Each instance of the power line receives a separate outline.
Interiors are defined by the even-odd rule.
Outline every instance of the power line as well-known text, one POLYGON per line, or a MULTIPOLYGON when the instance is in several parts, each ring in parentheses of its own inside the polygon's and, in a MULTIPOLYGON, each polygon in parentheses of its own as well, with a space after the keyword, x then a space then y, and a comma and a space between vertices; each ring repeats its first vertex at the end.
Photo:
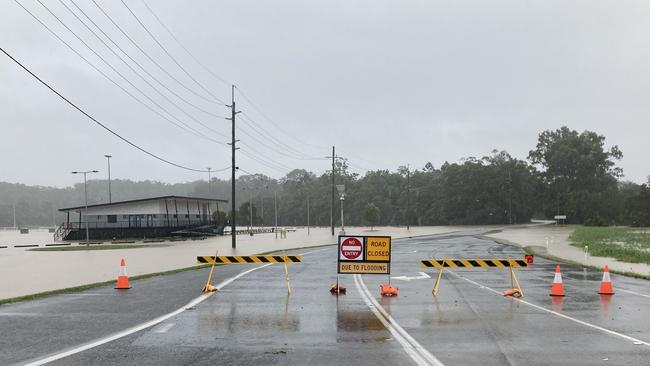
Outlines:
POLYGON ((274 160, 268 158, 263 154, 249 145, 242 143, 242 146, 246 148, 240 151, 250 158, 258 162, 267 167, 275 170, 284 174, 294 169, 294 168, 288 166, 274 160))
POLYGON ((278 124, 261 111, 261 109, 244 93, 240 87, 235 88, 243 98, 263 117, 278 129, 295 141, 305 146, 313 148, 320 150, 328 148, 327 146, 322 146, 310 144, 303 141, 295 137, 290 133, 285 130, 278 124))
POLYGON ((148 5, 144 0, 141 0, 147 9, 154 17, 157 21, 167 32, 176 42, 195 62, 216 79, 228 86, 234 84, 226 80, 215 73, 210 69, 198 60, 191 51, 183 45, 183 44, 174 34, 162 21, 152 9, 148 5))
MULTIPOLYGON (((158 160, 173 166, 183 169, 196 172, 209 172, 206 170, 192 168, 172 162, 155 154, 150 152, 127 139, 100 122, 68 99, 40 78, 0 46, 0 51, 1 51, 25 71, 59 97, 71 106, 77 110, 89 119, 116 137, 142 152, 158 160)), ((212 171, 222 171, 231 168, 229 167, 224 168, 212 171)))
MULTIPOLYGON (((380 163, 370 160, 366 159, 362 157, 348 152, 344 154, 344 155, 352 157, 356 160, 361 160, 367 163, 380 167, 385 167, 387 163, 380 163)), ((357 167, 361 168, 367 171, 371 171, 372 169, 365 168, 364 166, 359 166, 361 165, 357 164, 357 167)))
MULTIPOLYGON (((167 32, 174 40, 196 63, 222 83, 229 85, 232 84, 212 71, 211 69, 206 66, 178 39, 170 29, 151 8, 146 2, 145 0, 140 0, 146 8, 156 20, 167 32)), ((308 144, 301 140, 294 137, 289 133, 278 125, 265 114, 261 110, 241 89, 240 87, 236 86, 235 88, 244 99, 267 120, 286 135, 303 145, 318 149, 324 149, 325 147, 308 144)), ((259 125, 254 122, 250 116, 246 116, 249 118, 250 122, 255 124, 266 133, 270 139, 275 140, 278 145, 283 145, 288 150, 299 156, 302 155, 306 157, 304 160, 316 159, 294 149, 275 137, 259 125)))
POLYGON ((169 118, 156 110, 119 84, 96 66, 49 27, 34 14, 20 3, 18 0, 13 1, 20 6, 24 10, 34 19, 40 24, 51 34, 70 49, 74 53, 105 78, 135 100, 151 111, 172 124, 189 133, 201 138, 214 142, 218 144, 225 145, 225 143, 211 138, 203 134, 185 123, 176 117, 148 96, 141 90, 131 83, 121 74, 117 71, 100 56, 95 53, 95 55, 105 63, 119 75, 123 79, 138 91, 146 98, 159 108, 177 121, 178 122, 173 121, 169 118))
POLYGON ((149 30, 145 25, 124 1, 125 0, 120 0, 122 4, 126 7, 131 14, 142 27, 146 32, 155 42, 185 74, 192 80, 202 89, 211 96, 217 100, 225 104, 227 104, 221 100, 213 94, 206 88, 187 71, 176 59, 158 40, 149 30))
POLYGON ((256 175, 256 174, 249 172, 241 168, 238 169, 238 170, 245 173, 249 175, 256 175))
MULTIPOLYGON (((81 14, 98 30, 130 60, 141 70, 166 90, 188 105, 205 114, 218 118, 224 118, 224 116, 217 115, 191 102, 168 87, 153 75, 130 55, 116 42, 80 7, 76 4, 74 0, 69 0, 81 14)), ((58 0, 74 17, 82 23, 82 25, 91 32, 112 52, 124 62, 124 60, 119 56, 81 19, 62 1, 64 0, 58 0)), ((127 64, 131 70, 139 76, 144 79, 143 77, 127 64)), ((149 84, 152 88, 154 87, 149 84)))
MULTIPOLYGON (((162 71, 184 88, 193 94, 197 96, 202 99, 212 103, 218 103, 213 100, 195 92, 194 90, 188 87, 169 72, 164 68, 147 53, 133 38, 129 36, 127 32, 94 0, 91 0, 94 4, 114 26, 148 59, 162 71)), ((219 101, 218 104, 225 106, 223 102, 219 101)), ((75 2, 71 0, 73 3, 75 2)))
MULTIPOLYGON (((250 134, 245 130, 240 127, 237 128, 242 132, 254 140, 259 144, 263 146, 272 151, 289 158, 299 160, 313 160, 311 159, 306 159, 294 156, 287 153, 268 144, 263 140, 265 136, 262 134, 252 126, 253 131, 254 131, 262 136, 262 140, 250 134)), ((245 119, 240 117, 243 122, 248 123, 245 119)), ((316 159, 319 160, 321 159, 316 159)))
MULTIPOLYGON (((102 39, 68 7, 60 0, 59 0, 64 6, 70 12, 107 48, 134 73, 139 77, 150 87, 157 93, 179 110, 183 114, 200 125, 214 133, 223 137, 229 137, 211 128, 188 113, 156 88, 129 64, 102 39)), ((43 7, 62 25, 90 50, 114 71, 117 73, 131 85, 144 95, 144 93, 128 80, 102 57, 86 42, 63 21, 48 7, 40 0, 36 1, 43 7)), ((163 108, 158 105, 161 109, 163 108)))
POLYGON ((281 147, 281 148, 294 155, 292 158, 302 160, 320 160, 320 158, 313 157, 303 153, 293 148, 275 137, 257 123, 249 116, 245 113, 242 113, 243 116, 240 118, 245 122, 246 122, 259 134, 263 137, 265 137, 275 144, 281 147), (264 132, 263 134, 256 129, 258 129, 264 132))
POLYGON ((352 169, 364 174, 370 170, 356 165, 351 163, 350 161, 347 161, 348 166, 352 169))

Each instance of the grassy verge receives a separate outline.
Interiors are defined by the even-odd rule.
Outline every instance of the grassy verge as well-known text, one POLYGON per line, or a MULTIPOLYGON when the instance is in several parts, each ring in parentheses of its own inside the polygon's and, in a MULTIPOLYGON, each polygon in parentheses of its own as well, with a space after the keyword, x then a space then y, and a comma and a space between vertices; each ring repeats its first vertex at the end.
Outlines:
POLYGON ((165 245, 110 245, 92 246, 78 245, 80 246, 58 247, 51 247, 30 249, 30 251, 82 251, 105 250, 118 250, 127 249, 144 248, 159 247, 165 245))
POLYGON ((650 230, 644 229, 624 227, 594 227, 576 226, 575 231, 569 238, 572 242, 572 245, 581 248, 588 246, 589 254, 593 256, 616 258, 618 260, 630 263, 643 263, 650 264, 650 230))
MULTIPOLYGON (((115 284, 116 280, 111 280, 78 286, 37 293, 18 297, 4 299, 0 299, 0 305, 28 301, 35 300, 58 295, 83 292, 84 291, 99 287, 115 284)), ((158 276, 169 275, 187 271, 209 268, 212 264, 204 264, 194 266, 160 272, 128 277, 130 281, 136 281, 158 276)), ((295 250, 311 248, 317 248, 334 245, 335 244, 324 244, 322 245, 298 248, 292 248, 287 250, 295 250)), ((255 254, 258 255, 264 255, 283 252, 276 250, 255 254)), ((42 249, 65 249, 63 248, 39 248, 42 249)), ((217 264, 214 266, 221 266, 225 264, 217 264)), ((127 246, 130 248, 134 246, 127 246)))
MULTIPOLYGON (((588 268, 597 271, 602 271, 601 267, 590 265, 586 265, 582 263, 554 256, 544 252, 536 250, 536 248, 532 246, 528 246, 523 248, 526 253, 549 260, 560 263, 564 263, 572 265, 579 267, 588 268)), ((612 270, 611 267, 609 272, 629 277, 650 280, 650 276, 627 271, 612 270)))
MULTIPOLYGON (((103 286, 115 284, 116 280, 111 280, 67 288, 60 289, 11 298, 5 299, 0 299, 0 305, 5 304, 34 300, 64 294, 77 293, 103 286)), ((166 271, 147 274, 134 276, 130 276, 128 281, 136 281, 150 278, 160 276, 201 269, 210 267, 212 265, 206 264, 166 271)))

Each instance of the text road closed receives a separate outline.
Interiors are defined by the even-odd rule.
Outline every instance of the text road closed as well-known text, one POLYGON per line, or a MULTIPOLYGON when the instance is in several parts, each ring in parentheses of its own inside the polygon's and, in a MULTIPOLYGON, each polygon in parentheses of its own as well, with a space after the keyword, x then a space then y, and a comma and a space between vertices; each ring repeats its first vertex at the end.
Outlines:
POLYGON ((390 253, 391 237, 368 237, 366 245, 367 247, 367 251, 366 260, 373 261, 381 261, 390 262, 390 253))

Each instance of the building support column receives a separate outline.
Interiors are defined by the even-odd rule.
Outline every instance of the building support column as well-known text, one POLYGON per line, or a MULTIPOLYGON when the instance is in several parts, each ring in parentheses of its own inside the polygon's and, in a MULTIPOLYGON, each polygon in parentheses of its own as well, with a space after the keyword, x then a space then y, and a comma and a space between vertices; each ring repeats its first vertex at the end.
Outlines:
POLYGON ((187 215, 188 219, 188 227, 191 223, 191 219, 189 207, 189 200, 186 200, 187 215))
POLYGON ((170 227, 170 221, 169 216, 168 203, 166 198, 165 201, 166 216, 167 220, 167 226, 170 227))
POLYGON ((177 228, 179 225, 178 210, 177 203, 176 199, 174 200, 175 208, 176 224, 177 228))

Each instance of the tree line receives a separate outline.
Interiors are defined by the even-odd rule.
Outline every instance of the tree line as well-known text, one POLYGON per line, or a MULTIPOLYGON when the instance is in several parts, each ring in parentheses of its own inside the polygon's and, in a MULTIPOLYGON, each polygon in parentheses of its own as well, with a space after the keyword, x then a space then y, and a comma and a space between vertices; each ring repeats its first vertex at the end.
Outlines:
MULTIPOLYGON (((341 201, 337 193, 332 207, 331 170, 320 175, 301 169, 295 169, 278 180, 261 174, 241 175, 237 179, 237 226, 253 225, 275 225, 276 209, 278 224, 285 226, 304 226, 309 218, 312 226, 329 226, 331 207, 335 225, 340 225, 340 206, 343 201, 346 225, 408 225, 503 224, 528 222, 533 218, 547 219, 566 214, 568 222, 592 225, 623 225, 650 226, 650 180, 645 184, 622 181, 623 172, 615 163, 624 156, 617 146, 605 148, 605 136, 589 131, 580 132, 562 127, 540 133, 537 144, 524 160, 513 157, 508 152, 495 150, 485 157, 469 157, 455 163, 445 163, 437 169, 429 162, 423 167, 411 170, 404 165, 395 171, 383 170, 369 171, 363 176, 350 171, 345 159, 337 160, 334 171, 336 184, 345 186, 345 200, 341 201)), ((13 226, 13 207, 16 207, 17 225, 50 225, 64 219, 58 208, 81 205, 83 201, 83 183, 67 188, 56 188, 0 183, 0 226, 13 226)), ((184 195, 230 199, 230 181, 213 178, 211 182, 201 181, 173 184, 152 181, 134 182, 127 180, 112 180, 113 201, 168 195, 184 195)), ((88 184, 89 203, 108 202, 107 180, 90 180, 88 184)), ((220 216, 221 221, 229 221, 229 205, 225 205, 220 216)))

